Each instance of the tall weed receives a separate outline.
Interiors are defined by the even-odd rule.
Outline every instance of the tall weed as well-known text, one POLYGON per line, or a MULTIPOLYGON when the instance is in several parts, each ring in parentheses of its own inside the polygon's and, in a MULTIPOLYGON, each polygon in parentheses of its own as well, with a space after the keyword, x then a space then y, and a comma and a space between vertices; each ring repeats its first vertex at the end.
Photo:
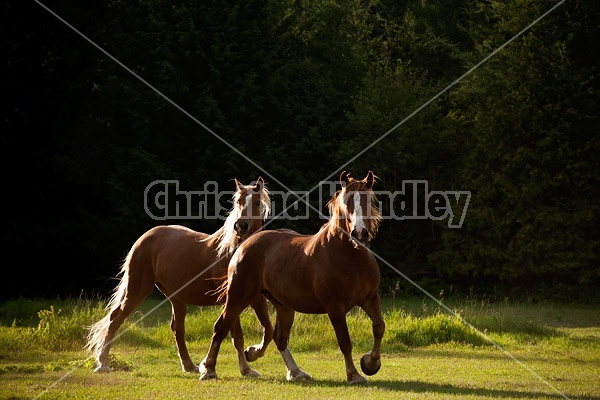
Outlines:
MULTIPOLYGON (((488 343, 483 333, 509 334, 521 341, 532 341, 559 335, 557 330, 535 322, 515 304, 503 304, 492 307, 488 304, 478 305, 466 302, 458 305, 462 307, 454 316, 415 299, 399 308, 384 303, 384 319, 386 323, 386 332, 383 339, 383 350, 389 352, 403 351, 408 347, 424 346, 452 342, 481 346, 488 343), (476 330, 463 322, 461 317, 473 325, 476 330)), ((89 326, 106 315, 103 302, 81 299, 75 301, 64 301, 55 306, 54 301, 34 302, 36 306, 42 305, 42 309, 36 313, 38 324, 34 327, 20 327, 16 319, 11 327, 0 327, 0 353, 8 354, 23 349, 40 349, 54 351, 79 351, 85 344, 89 326)), ((151 299, 126 321, 118 332, 115 344, 123 344, 139 347, 150 347, 173 346, 174 342, 167 314, 171 311, 167 304, 153 314, 160 314, 160 318, 145 318, 144 310, 155 310, 156 300, 151 299)), ((326 315, 310 315, 297 313, 290 337, 290 346, 297 351, 309 351, 338 347, 333 327, 326 315)), ((186 322, 186 338, 189 343, 210 341, 213 326, 221 311, 221 307, 200 307, 187 315, 186 322)), ((371 322, 362 310, 355 308, 346 317, 353 345, 357 350, 370 347, 373 341, 371 322)), ((250 307, 240 316, 247 345, 259 341, 262 335, 262 329, 250 307)), ((17 312, 24 321, 31 318, 19 310, 31 309, 31 305, 15 303, 17 312)), ((275 322, 275 313, 271 308, 271 320, 275 322)), ((5 316, 10 314, 4 306, 5 316)))
POLYGON ((411 347, 425 346, 436 344, 452 342, 468 344, 479 346, 486 343, 485 339, 473 329, 461 321, 459 317, 440 313, 439 312, 429 316, 419 317, 404 312, 400 311, 392 311, 387 314, 386 319, 388 328, 386 334, 390 343, 399 342, 411 347))

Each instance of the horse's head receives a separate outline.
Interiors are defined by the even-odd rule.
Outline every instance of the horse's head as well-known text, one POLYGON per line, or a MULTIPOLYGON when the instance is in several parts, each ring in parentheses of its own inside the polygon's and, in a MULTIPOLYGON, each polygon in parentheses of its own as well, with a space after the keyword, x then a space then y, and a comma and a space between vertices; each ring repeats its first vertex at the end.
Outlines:
POLYGON ((259 177, 254 185, 243 185, 235 178, 236 188, 236 192, 233 199, 234 200, 235 220, 233 227, 238 238, 242 240, 261 228, 263 223, 263 219, 270 213, 270 202, 268 193, 263 178, 259 177))
POLYGON ((340 176, 341 191, 337 194, 337 200, 339 203, 339 219, 345 221, 345 226, 340 226, 350 235, 349 239, 357 246, 357 242, 368 247, 371 241, 377 233, 381 218, 380 214, 375 205, 376 199, 372 189, 375 182, 375 176, 371 170, 364 179, 358 180, 351 177, 345 170, 340 176))

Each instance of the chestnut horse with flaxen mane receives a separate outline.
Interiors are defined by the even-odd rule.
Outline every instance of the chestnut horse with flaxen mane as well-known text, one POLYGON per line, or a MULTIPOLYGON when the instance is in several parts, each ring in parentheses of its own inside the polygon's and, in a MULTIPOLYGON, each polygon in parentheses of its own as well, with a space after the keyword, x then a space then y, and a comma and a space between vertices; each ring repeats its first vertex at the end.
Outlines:
POLYGON ((375 205, 375 196, 372 190, 375 180, 374 174, 370 171, 364 179, 356 180, 344 171, 340 177, 341 188, 329 202, 330 218, 315 235, 303 235, 287 230, 263 230, 246 239, 237 249, 231 259, 228 269, 228 278, 223 288, 226 299, 225 306, 215 325, 210 348, 206 357, 200 364, 201 379, 217 378, 215 368, 220 345, 241 313, 258 294, 264 294, 275 307, 277 315, 274 340, 287 368, 287 380, 293 380, 311 377, 297 366, 288 347, 288 340, 295 312, 314 314, 327 313, 332 324, 345 361, 347 379, 350 384, 367 382, 366 378, 358 373, 352 359, 352 347, 345 316, 355 306, 361 307, 371 319, 374 338, 372 351, 361 358, 361 370, 368 375, 374 375, 381 366, 380 347, 385 328, 380 299, 380 271, 375 259, 367 247, 377 232, 381 217, 375 205))
MULTIPOLYGON (((107 306, 108 314, 90 328, 86 348, 96 354, 97 364, 96 372, 109 372, 109 353, 115 334, 127 316, 131 314, 156 287, 165 295, 172 305, 171 325, 183 370, 187 372, 198 372, 198 366, 193 363, 189 355, 185 341, 185 318, 188 305, 208 306, 220 303, 218 288, 221 279, 227 272, 228 263, 233 252, 240 243, 262 227, 262 222, 270 212, 269 192, 260 176, 254 185, 243 185, 235 179, 236 191, 233 197, 233 206, 223 226, 213 234, 198 232, 179 225, 159 226, 152 228, 140 237, 131 248, 120 271, 120 281, 107 306)), ((242 333, 239 318, 233 323, 231 332, 239 358, 240 371, 243 375, 258 376, 249 366, 246 358, 253 360, 263 355, 273 335, 266 299, 260 294, 251 299, 252 306, 264 330, 261 344, 249 347, 244 354, 242 333)))

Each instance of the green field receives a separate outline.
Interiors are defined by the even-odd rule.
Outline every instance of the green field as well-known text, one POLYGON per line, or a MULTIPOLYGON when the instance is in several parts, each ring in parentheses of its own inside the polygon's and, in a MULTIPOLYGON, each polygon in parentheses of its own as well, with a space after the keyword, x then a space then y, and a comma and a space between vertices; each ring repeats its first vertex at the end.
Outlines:
MULTIPOLYGON (((112 373, 93 374, 94 363, 82 349, 87 331, 85 327, 103 316, 103 302, 89 299, 15 300, 0 303, 0 399, 133 399, 236 398, 359 399, 370 398, 443 399, 479 399, 490 398, 513 399, 600 399, 600 312, 597 306, 547 303, 535 304, 510 301, 491 303, 485 300, 470 298, 443 302, 461 318, 449 314, 431 299, 407 298, 385 299, 385 319, 387 326, 382 348, 382 368, 366 385, 357 387, 346 385, 343 358, 337 346, 334 333, 326 316, 297 314, 290 341, 290 347, 299 365, 314 378, 310 381, 290 383, 285 380, 285 366, 273 343, 265 356, 251 365, 263 375, 257 379, 240 377, 233 347, 228 341, 223 344, 217 365, 218 381, 199 381, 198 375, 182 373, 169 326, 170 306, 158 297, 151 297, 128 319, 112 349, 112 373), (463 319, 478 329, 472 330, 463 319)), ((194 359, 198 363, 206 354, 213 324, 220 311, 218 307, 190 307, 187 323, 188 346, 194 359)), ((361 355, 370 350, 372 339, 369 320, 360 309, 349 312, 348 319, 357 366, 361 355)), ((260 341, 260 327, 250 309, 241 316, 247 345, 260 341)))

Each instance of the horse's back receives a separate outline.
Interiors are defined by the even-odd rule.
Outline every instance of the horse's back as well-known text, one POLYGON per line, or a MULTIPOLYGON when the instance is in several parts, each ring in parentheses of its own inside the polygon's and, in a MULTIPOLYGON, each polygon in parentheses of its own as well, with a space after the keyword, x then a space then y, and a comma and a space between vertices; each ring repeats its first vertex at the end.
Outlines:
POLYGON ((276 230, 264 230, 256 233, 242 242, 237 251, 238 256, 244 259, 253 258, 250 262, 259 262, 261 265, 265 260, 256 260, 255 258, 263 256, 271 256, 287 249, 287 256, 294 254, 288 249, 295 241, 308 236, 299 234, 298 232, 288 229, 278 229, 276 230))
POLYGON ((203 239, 209 236, 208 234, 196 231, 184 226, 180 225, 159 225, 151 228, 142 235, 139 240, 148 240, 148 238, 156 238, 164 240, 166 239, 173 238, 178 239, 184 237, 194 237, 199 239, 203 239))
POLYGON ((186 227, 178 225, 160 225, 150 229, 138 238, 132 247, 131 252, 132 258, 142 261, 151 258, 155 258, 166 252, 172 252, 178 247, 184 252, 189 248, 193 247, 193 244, 206 238, 208 235, 203 233, 194 231, 186 227))
POLYGON ((206 279, 225 274, 227 264, 225 259, 215 265, 217 258, 214 249, 208 245, 206 240, 210 235, 179 225, 160 225, 150 229, 139 238, 131 249, 129 264, 130 279, 153 280, 165 294, 176 293, 178 297, 189 304, 210 303, 215 301, 206 298, 205 292, 216 287, 215 283, 206 279))
POLYGON ((302 254, 302 248, 298 244, 294 245, 298 240, 302 240, 307 235, 301 235, 292 230, 284 229, 276 230, 264 230, 256 233, 242 242, 234 254, 230 267, 232 266, 236 267, 240 264, 242 269, 258 269, 260 274, 264 274, 264 269, 276 268, 283 263, 294 263, 294 259, 298 257, 302 254))

